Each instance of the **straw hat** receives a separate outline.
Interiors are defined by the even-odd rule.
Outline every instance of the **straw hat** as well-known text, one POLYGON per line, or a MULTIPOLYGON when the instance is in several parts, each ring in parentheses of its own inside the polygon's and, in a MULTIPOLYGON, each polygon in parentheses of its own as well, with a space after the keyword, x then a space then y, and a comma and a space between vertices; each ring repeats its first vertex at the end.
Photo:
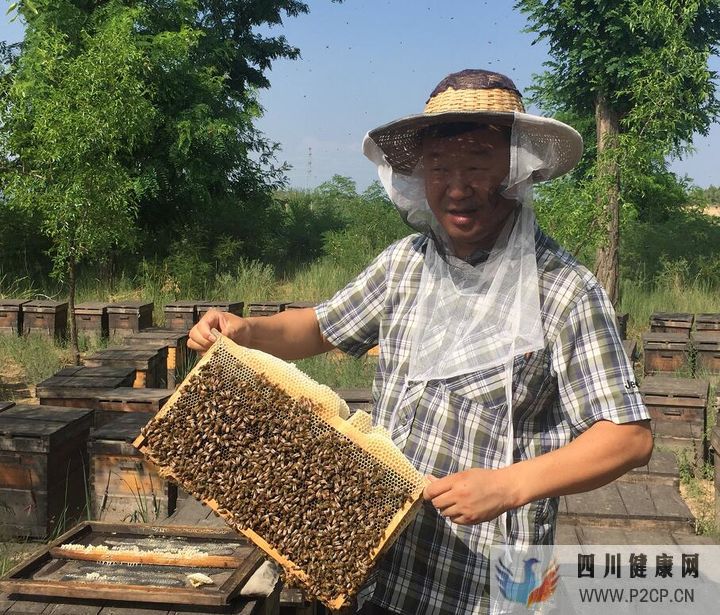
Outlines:
POLYGON ((524 127, 530 127, 527 137, 537 146, 538 151, 547 150, 547 145, 552 142, 554 154, 539 180, 551 179, 570 171, 578 162, 582 153, 582 139, 578 132, 566 124, 550 118, 526 114, 520 94, 510 78, 498 73, 476 69, 467 69, 445 77, 432 92, 422 113, 403 118, 379 127, 369 132, 368 136, 381 150, 385 159, 395 172, 409 176, 421 158, 422 131, 430 126, 455 122, 474 122, 481 124, 512 126, 517 116, 522 116, 524 127))

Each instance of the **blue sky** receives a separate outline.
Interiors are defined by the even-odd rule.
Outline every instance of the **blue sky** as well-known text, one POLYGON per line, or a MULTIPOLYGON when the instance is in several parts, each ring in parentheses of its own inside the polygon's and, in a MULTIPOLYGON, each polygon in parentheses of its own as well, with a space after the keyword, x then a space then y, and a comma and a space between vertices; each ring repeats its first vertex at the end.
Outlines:
MULTIPOLYGON (((362 189, 376 177, 374 167, 360 152, 361 139, 369 129, 403 116, 421 112, 429 92, 448 73, 465 68, 487 68, 508 74, 522 92, 526 90, 548 56, 545 44, 532 45, 533 35, 522 32, 527 23, 524 16, 512 8, 513 2, 470 0, 346 0, 342 5, 325 0, 310 0, 310 14, 287 19, 283 27, 270 30, 275 34, 283 33, 291 43, 301 49, 302 59, 276 62, 269 75, 273 87, 260 93, 260 101, 266 112, 258 125, 270 139, 282 145, 280 157, 294 167, 289 173, 290 184, 299 188, 312 187, 336 174, 351 176, 362 189)), ((698 186, 720 185, 720 124, 714 125, 709 136, 695 139, 696 154, 685 160, 671 162, 672 171, 690 176, 698 186)), ((4 9, 0 21, 1 39, 16 40, 23 36, 20 24, 9 24, 4 9)), ((713 57, 711 67, 720 72, 720 59, 713 57)))

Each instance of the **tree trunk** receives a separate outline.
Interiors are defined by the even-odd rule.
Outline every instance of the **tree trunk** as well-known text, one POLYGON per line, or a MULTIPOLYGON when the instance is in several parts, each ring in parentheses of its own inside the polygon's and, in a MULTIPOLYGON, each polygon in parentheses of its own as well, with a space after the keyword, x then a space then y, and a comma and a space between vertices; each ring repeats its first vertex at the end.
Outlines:
POLYGON ((69 305, 70 330, 71 338, 71 347, 73 352, 74 362, 75 365, 80 365, 80 361, 78 339, 78 335, 75 316, 76 273, 77 275, 75 259, 71 259, 68 263, 69 295, 68 301, 69 305))
POLYGON ((617 147, 617 137, 619 133, 619 123, 617 115, 610 107, 604 95, 598 95, 595 109, 596 121, 598 174, 599 185, 607 188, 598 195, 599 205, 603 208, 607 227, 607 238, 605 243, 597 249, 595 272, 596 276, 608 294, 614 306, 619 301, 619 251, 620 229, 620 171, 617 157, 612 150, 617 147))

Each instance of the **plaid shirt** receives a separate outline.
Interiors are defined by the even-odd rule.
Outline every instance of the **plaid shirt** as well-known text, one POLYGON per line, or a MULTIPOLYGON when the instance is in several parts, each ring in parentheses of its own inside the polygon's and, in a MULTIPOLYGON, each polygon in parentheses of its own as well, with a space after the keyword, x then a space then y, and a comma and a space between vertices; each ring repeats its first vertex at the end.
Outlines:
MULTIPOLYGON (((393 411, 397 412, 393 440, 420 473, 441 477, 474 467, 493 468, 503 467, 508 418, 502 367, 424 384, 412 384, 402 393, 409 362, 413 312, 420 281, 427 237, 412 235, 386 248, 361 275, 316 310, 321 332, 329 342, 353 356, 360 356, 379 342, 380 356, 373 386, 373 422, 389 428, 393 411)), ((513 378, 514 460, 531 458, 562 447, 601 418, 619 423, 649 419, 618 334, 611 304, 596 279, 539 229, 536 238, 541 314, 546 344, 543 350, 514 360, 513 378)), ((434 508, 427 504, 378 564, 363 593, 374 603, 407 615, 428 614, 482 613, 488 609, 490 544, 503 542, 497 521, 470 526, 457 525, 440 516, 434 508)), ((513 544, 552 544, 559 499, 550 497, 507 512, 507 539, 513 544)))

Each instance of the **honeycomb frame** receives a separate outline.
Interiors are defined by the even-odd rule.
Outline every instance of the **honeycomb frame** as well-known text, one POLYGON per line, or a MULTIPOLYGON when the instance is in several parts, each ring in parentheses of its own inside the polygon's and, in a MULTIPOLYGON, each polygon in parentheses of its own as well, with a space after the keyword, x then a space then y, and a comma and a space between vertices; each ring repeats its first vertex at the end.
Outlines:
MULTIPOLYGON (((332 389, 315 381, 293 365, 263 352, 239 346, 224 336, 218 335, 217 340, 193 369, 159 412, 155 415, 154 420, 162 418, 175 407, 180 399, 187 401, 190 381, 207 366, 220 364, 231 369, 244 379, 263 377, 294 399, 309 399, 321 429, 327 427, 341 439, 349 441, 361 451, 358 455, 368 454, 381 466, 390 470, 410 496, 391 516, 390 521, 384 529, 379 544, 369 553, 370 567, 374 566, 381 554, 385 552, 414 518, 422 504, 422 494, 427 481, 410 463, 401 451, 396 447, 385 429, 372 426, 370 415, 360 410, 351 416, 347 405, 332 389)), ((237 529, 284 569, 288 577, 299 579, 301 583, 312 581, 303 569, 281 553, 251 528, 237 529)), ((193 488, 173 473, 173 469, 166 465, 158 465, 145 435, 141 435, 132 443, 146 457, 157 465, 160 475, 178 482, 192 494, 193 488)), ((330 609, 337 610, 348 604, 350 596, 341 593, 330 600, 320 598, 330 609)), ((215 499, 201 500, 232 526, 233 521, 215 499)))

